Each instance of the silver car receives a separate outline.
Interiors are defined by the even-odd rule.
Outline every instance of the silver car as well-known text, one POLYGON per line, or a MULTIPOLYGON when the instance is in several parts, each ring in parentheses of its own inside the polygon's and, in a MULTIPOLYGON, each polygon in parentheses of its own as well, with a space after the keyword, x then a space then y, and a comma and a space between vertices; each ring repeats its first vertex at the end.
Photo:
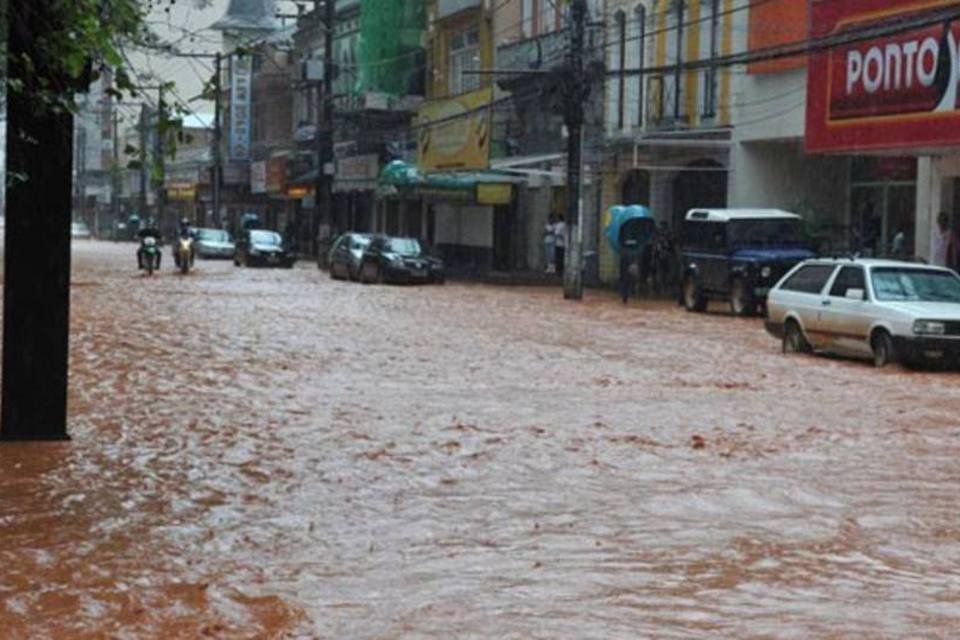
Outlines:
POLYGON ((235 251, 235 244, 227 231, 209 228, 200 228, 196 230, 196 237, 195 250, 198 257, 205 259, 233 259, 235 251))
POLYGON ((960 363, 960 277, 949 269, 903 261, 868 259, 816 259, 802 263, 789 272, 768 295, 766 329, 781 340, 784 352, 802 352, 821 351, 872 359, 877 368, 898 361, 911 365, 934 360, 955 364, 960 363))

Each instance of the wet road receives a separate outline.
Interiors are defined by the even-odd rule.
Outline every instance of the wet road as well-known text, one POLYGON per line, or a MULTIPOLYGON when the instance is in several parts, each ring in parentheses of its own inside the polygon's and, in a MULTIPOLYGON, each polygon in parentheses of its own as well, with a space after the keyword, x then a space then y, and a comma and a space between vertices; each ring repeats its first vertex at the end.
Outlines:
POLYGON ((294 270, 239 270, 226 263, 202 263, 193 275, 140 278, 133 269, 133 246, 82 243, 75 246, 71 413, 72 443, 0 445, 0 636, 6 638, 139 637, 316 638, 951 638, 960 634, 960 376, 873 369, 862 363, 783 355, 756 321, 686 314, 665 303, 620 307, 611 295, 591 294, 583 305, 564 303, 557 292, 454 284, 428 288, 369 287, 333 281, 305 263, 294 270))

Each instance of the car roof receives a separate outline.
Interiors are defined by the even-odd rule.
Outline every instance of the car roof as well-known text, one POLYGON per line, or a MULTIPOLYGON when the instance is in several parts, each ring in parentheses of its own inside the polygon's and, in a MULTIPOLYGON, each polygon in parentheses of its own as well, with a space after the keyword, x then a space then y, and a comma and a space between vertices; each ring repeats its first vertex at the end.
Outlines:
POLYGON ((778 209, 750 208, 740 209, 691 209, 686 216, 686 220, 722 222, 733 220, 778 219, 801 219, 801 215, 778 209))
POLYGON ((810 259, 804 264, 857 265, 864 266, 870 268, 906 268, 919 269, 938 270, 942 271, 947 269, 943 267, 926 263, 892 259, 878 258, 866 258, 825 257, 810 259))

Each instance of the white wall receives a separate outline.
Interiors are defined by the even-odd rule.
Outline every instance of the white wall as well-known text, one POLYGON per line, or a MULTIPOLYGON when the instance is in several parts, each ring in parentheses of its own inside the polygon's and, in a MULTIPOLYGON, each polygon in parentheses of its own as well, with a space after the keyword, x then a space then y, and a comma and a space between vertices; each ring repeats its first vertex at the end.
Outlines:
POLYGON ((732 115, 734 123, 733 140, 738 141, 803 139, 805 132, 805 123, 807 72, 805 68, 786 72, 767 74, 756 74, 736 73, 736 79, 732 115))
POLYGON ((473 206, 438 203, 435 208, 436 221, 435 234, 435 243, 487 248, 493 248, 493 208, 488 206, 473 206))
POLYGON ((843 157, 805 155, 800 139, 788 142, 738 143, 732 147, 729 199, 730 207, 770 207, 790 209, 807 202, 819 215, 818 223, 843 224, 847 221, 849 192, 849 158, 843 157))

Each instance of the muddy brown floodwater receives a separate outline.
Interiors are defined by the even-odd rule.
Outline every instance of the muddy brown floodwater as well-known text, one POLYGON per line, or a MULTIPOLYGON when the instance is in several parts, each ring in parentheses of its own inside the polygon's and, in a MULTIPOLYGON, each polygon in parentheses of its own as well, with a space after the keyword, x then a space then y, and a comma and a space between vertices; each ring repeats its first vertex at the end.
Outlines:
POLYGON ((756 320, 686 314, 667 303, 621 306, 607 294, 590 294, 584 304, 565 303, 557 291, 455 285, 403 289, 333 282, 306 263, 293 270, 241 270, 227 263, 202 263, 191 276, 137 277, 132 246, 87 243, 75 245, 69 444, 0 445, 0 635, 4 638, 748 638, 951 638, 960 635, 960 376, 875 369, 856 362, 783 355, 756 320))

